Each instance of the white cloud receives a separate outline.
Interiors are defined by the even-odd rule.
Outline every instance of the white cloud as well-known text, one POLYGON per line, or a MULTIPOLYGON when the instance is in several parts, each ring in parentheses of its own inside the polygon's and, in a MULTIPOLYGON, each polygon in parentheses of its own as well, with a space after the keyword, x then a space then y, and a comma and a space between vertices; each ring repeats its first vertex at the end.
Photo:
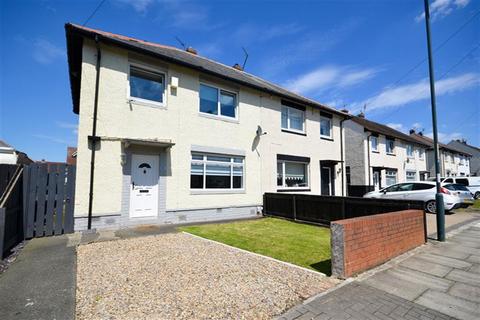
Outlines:
POLYGON ((327 30, 322 30, 322 32, 302 32, 293 41, 284 41, 285 45, 278 44, 267 60, 262 64, 260 73, 263 77, 272 79, 277 78, 279 74, 285 74, 288 68, 295 64, 315 61, 321 53, 330 50, 353 34, 362 20, 357 19, 353 19, 348 21, 344 21, 339 25, 327 30))
POLYGON ((412 124, 412 129, 416 130, 414 131, 419 131, 423 130, 423 124, 419 122, 416 122, 412 124))
POLYGON ((78 124, 75 124, 59 121, 56 123, 58 127, 65 129, 69 129, 73 131, 71 132, 76 135, 77 133, 78 135, 78 124))
POLYGON ((391 128, 399 131, 404 132, 406 131, 406 128, 402 125, 404 124, 398 123, 387 123, 386 125, 391 128))
POLYGON ((379 72, 378 69, 369 68, 369 69, 358 70, 348 66, 325 66, 316 69, 305 74, 301 75, 294 79, 286 81, 284 85, 291 90, 298 93, 305 94, 316 92, 321 92, 331 88, 343 88, 355 85, 376 76, 374 75, 379 72))
POLYGON ((49 64, 58 58, 65 57, 65 50, 62 48, 55 45, 48 40, 41 38, 39 38, 34 41, 33 46, 33 58, 38 62, 42 64, 49 64))
MULTIPOLYGON (((367 103, 367 110, 371 111, 375 110, 401 106, 418 101, 428 99, 430 98, 429 83, 427 79, 423 79, 416 83, 385 89, 383 92, 360 103, 354 103, 352 106, 358 108, 367 103)), ((435 82, 436 97, 457 92, 476 86, 480 83, 480 75, 475 73, 467 73, 465 74, 440 80, 435 82)))
POLYGON ((71 145, 73 144, 72 141, 48 135, 40 134, 34 134, 33 137, 51 142, 66 145, 71 145))
MULTIPOLYGON (((439 140, 443 143, 447 143, 453 140, 459 139, 463 137, 463 134, 459 132, 448 133, 438 132, 438 136, 439 140)), ((433 139, 433 134, 434 133, 430 132, 426 134, 426 136, 433 139)))
POLYGON ((154 1, 152 0, 114 0, 120 3, 125 4, 132 6, 135 11, 139 13, 145 13, 147 9, 154 1))
MULTIPOLYGON (((443 18, 453 12, 454 10, 463 8, 469 4, 470 0, 434 0, 430 5, 430 14, 432 21, 443 18)), ((425 17, 425 13, 423 12, 414 19, 418 22, 422 21, 425 17)))

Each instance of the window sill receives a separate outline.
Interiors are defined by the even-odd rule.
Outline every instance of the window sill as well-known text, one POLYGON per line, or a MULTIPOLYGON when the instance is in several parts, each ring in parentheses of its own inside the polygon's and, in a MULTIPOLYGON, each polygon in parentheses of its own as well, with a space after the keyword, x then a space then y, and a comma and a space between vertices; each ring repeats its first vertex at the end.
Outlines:
POLYGON ((333 141, 335 140, 331 137, 323 136, 319 137, 323 140, 330 141, 334 142, 333 141))
POLYGON ((233 118, 222 116, 205 113, 199 112, 198 114, 199 116, 211 119, 219 120, 227 122, 239 124, 239 120, 235 118, 233 118))
POLYGON ((197 189, 191 189, 190 192, 191 195, 196 195, 215 194, 246 194, 245 189, 201 189, 195 190, 197 189))
POLYGON ((312 190, 309 188, 280 188, 282 189, 277 189, 277 192, 309 192, 312 190))
POLYGON ((286 129, 281 129, 282 132, 294 134, 304 136, 308 135, 305 132, 297 131, 286 129))
POLYGON ((167 109, 167 107, 165 103, 159 103, 152 101, 145 100, 131 97, 128 100, 127 98, 127 103, 131 105, 132 104, 150 107, 160 109, 167 109))

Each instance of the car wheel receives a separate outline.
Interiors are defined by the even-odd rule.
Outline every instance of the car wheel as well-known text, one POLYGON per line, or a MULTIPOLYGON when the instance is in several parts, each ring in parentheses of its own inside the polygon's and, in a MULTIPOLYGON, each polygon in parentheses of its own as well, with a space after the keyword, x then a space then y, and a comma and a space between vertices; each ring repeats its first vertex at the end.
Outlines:
POLYGON ((480 191, 478 192, 476 192, 474 196, 475 199, 480 199, 480 191))
POLYGON ((431 200, 426 203, 425 208, 428 213, 436 213, 436 204, 435 200, 431 200))

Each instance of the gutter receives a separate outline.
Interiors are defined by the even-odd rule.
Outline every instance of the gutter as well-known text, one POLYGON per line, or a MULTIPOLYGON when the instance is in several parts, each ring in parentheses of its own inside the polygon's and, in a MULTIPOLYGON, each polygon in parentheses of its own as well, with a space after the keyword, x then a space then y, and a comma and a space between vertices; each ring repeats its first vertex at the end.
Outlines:
POLYGON ((90 230, 92 222, 93 198, 94 179, 95 161, 95 156, 97 143, 101 139, 96 135, 97 123, 98 103, 99 85, 100 71, 101 57, 101 53, 98 36, 95 36, 95 42, 97 51, 96 68, 96 72, 95 95, 94 100, 93 121, 92 134, 87 138, 91 144, 91 150, 90 173, 89 200, 88 213, 88 230, 90 230))

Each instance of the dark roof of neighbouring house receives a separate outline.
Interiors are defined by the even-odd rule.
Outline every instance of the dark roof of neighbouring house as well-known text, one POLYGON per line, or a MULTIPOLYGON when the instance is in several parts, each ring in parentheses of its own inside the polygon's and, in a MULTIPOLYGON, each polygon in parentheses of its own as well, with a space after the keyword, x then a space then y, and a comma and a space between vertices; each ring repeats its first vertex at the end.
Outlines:
MULTIPOLYGON (((416 133, 414 132, 410 134, 411 137, 418 141, 420 141, 426 144, 428 144, 429 147, 433 149, 433 145, 434 143, 433 139, 430 138, 422 134, 416 133)), ((450 152, 462 154, 467 156, 471 156, 471 154, 462 150, 459 149, 452 146, 449 146, 440 142, 438 144, 440 149, 443 149, 450 152)))
POLYGON ((67 51, 69 67, 70 82, 73 104, 73 111, 78 114, 79 110, 79 104, 81 73, 82 51, 83 38, 98 39, 98 41, 123 48, 128 50, 162 59, 168 62, 188 67, 199 71, 208 74, 274 95, 301 104, 306 105, 342 116, 349 117, 349 115, 345 113, 320 103, 297 94, 263 79, 248 73, 195 54, 173 47, 159 44, 111 33, 84 27, 74 24, 68 23, 65 25, 67 42, 67 51))
POLYGON ((362 117, 356 116, 352 116, 351 120, 364 127, 364 130, 374 133, 379 134, 413 143, 427 147, 429 146, 428 144, 413 138, 406 134, 392 128, 386 125, 375 122, 362 117))
POLYGON ((480 152, 480 148, 469 144, 465 141, 459 140, 452 140, 446 145, 450 147, 459 148, 461 151, 463 147, 464 148, 475 153, 480 152))

